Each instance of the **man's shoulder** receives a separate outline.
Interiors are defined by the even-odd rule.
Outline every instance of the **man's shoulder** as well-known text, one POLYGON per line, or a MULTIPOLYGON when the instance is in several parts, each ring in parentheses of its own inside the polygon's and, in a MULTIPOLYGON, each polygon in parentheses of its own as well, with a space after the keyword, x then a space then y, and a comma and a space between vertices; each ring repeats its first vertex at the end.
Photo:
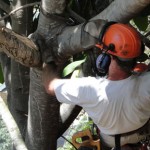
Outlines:
POLYGON ((148 72, 144 72, 141 74, 141 78, 149 78, 150 76, 150 71, 146 71, 148 72))
POLYGON ((141 73, 132 75, 136 78, 140 78, 139 79, 141 78, 142 79, 150 77, 150 71, 148 71, 141 73))
POLYGON ((138 84, 140 90, 139 91, 139 92, 144 90, 145 92, 148 91, 149 92, 150 87, 149 89, 150 85, 150 72, 145 72, 140 75, 138 76, 137 77, 136 83, 138 84))

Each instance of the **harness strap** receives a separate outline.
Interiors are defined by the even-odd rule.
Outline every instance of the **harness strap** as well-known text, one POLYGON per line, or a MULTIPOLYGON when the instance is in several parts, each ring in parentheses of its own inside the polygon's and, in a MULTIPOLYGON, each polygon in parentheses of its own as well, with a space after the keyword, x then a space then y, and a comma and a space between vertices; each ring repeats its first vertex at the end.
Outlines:
POLYGON ((115 150, 121 150, 120 142, 121 134, 116 134, 115 137, 115 150))

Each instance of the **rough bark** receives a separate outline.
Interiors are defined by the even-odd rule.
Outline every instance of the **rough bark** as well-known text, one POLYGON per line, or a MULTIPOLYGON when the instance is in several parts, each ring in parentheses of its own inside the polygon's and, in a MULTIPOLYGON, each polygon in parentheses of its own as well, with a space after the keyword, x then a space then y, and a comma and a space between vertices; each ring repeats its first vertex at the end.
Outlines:
POLYGON ((58 125, 59 117, 59 104, 55 97, 52 97, 46 93, 44 88, 42 84, 41 83, 41 70, 36 69, 32 69, 30 75, 30 98, 29 105, 28 122, 27 135, 26 139, 27 147, 31 150, 45 150, 52 149, 50 150, 56 149, 56 144, 58 132, 59 124, 58 125))
POLYGON ((37 47, 34 43, 34 42, 29 39, 26 37, 22 35, 17 34, 11 30, 4 27, 1 27, 0 30, 0 40, 1 38, 0 45, 0 50, 3 51, 9 56, 13 59, 14 59, 18 62, 24 65, 25 66, 32 67, 36 67, 41 66, 41 58, 40 53, 37 47))

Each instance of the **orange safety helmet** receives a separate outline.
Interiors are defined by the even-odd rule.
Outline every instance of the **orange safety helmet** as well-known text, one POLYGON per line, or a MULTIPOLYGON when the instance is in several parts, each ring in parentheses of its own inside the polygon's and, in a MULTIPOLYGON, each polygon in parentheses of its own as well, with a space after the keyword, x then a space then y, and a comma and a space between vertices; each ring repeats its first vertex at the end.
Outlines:
POLYGON ((130 59, 135 58, 141 55, 142 53, 142 43, 139 35, 136 30, 128 25, 123 24, 119 23, 114 23, 112 24, 106 28, 102 38, 100 42, 100 44, 95 45, 100 48, 105 50, 104 46, 105 47, 107 47, 107 53, 113 55, 114 55, 120 58, 126 59, 130 59))

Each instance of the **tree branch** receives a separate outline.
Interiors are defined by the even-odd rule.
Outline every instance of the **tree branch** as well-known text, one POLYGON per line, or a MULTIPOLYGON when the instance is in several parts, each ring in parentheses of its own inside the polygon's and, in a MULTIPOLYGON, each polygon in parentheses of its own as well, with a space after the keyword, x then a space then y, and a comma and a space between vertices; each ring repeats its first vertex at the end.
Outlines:
POLYGON ((4 27, 1 27, 0 30, 0 50, 4 52, 13 59, 14 59, 20 63, 26 66, 31 67, 37 67, 41 66, 41 58, 40 53, 37 47, 34 43, 33 41, 32 41, 28 38, 24 36, 17 34, 11 30, 4 27))
POLYGON ((42 3, 41 8, 45 11, 50 14, 62 14, 66 6, 66 0, 42 0, 42 3))
POLYGON ((114 1, 103 11, 99 14, 93 18, 91 19, 93 20, 98 19, 102 19, 110 21, 125 22, 123 23, 127 22, 134 17, 147 6, 150 4, 150 0, 116 0, 114 1))
POLYGON ((0 5, 0 9, 1 9, 7 13, 11 12, 10 11, 10 6, 3 1, 1 0, 0 5))
MULTIPOLYGON (((21 9, 25 8, 39 4, 41 3, 39 2, 35 2, 33 3, 27 4, 23 6, 18 7, 18 8, 11 11, 12 12, 8 11, 10 13, 6 15, 4 17, 0 18, 0 21, 3 20, 13 14, 17 11, 21 9)), ((0 4, 1 4, 1 3, 0 2, 0 4)))
POLYGON ((0 97, 0 115, 1 115, 4 122, 10 134, 12 140, 16 149, 17 150, 27 150, 27 149, 21 135, 17 125, 8 109, 8 108, 3 100, 1 96, 0 97))

